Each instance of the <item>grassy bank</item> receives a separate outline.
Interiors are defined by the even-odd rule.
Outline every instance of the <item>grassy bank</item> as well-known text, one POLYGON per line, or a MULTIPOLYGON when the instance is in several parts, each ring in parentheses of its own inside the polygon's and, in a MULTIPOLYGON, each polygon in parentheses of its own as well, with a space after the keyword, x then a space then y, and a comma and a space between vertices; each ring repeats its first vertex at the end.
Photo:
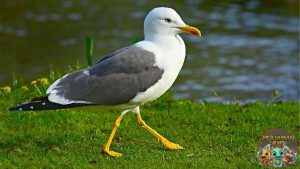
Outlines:
MULTIPOLYGON (((264 104, 259 102, 243 105, 228 105, 212 103, 197 104, 190 101, 174 101, 170 95, 166 95, 162 98, 152 103, 143 106, 141 111, 144 119, 147 123, 167 138, 186 147, 181 151, 171 151, 167 150, 142 128, 137 124, 135 116, 131 113, 127 114, 123 120, 112 145, 111 149, 124 153, 123 157, 117 158, 109 157, 100 153, 100 149, 108 137, 114 121, 119 114, 112 112, 104 112, 94 113, 75 110, 67 110, 32 112, 7 112, 8 107, 38 94, 34 84, 28 90, 21 88, 17 89, 12 92, 2 93, 0 97, 0 168, 81 168, 202 168, 262 168, 257 163, 255 155, 257 149, 258 137, 270 128, 285 128, 291 130, 299 140, 299 103, 293 102, 264 104)), ((300 166, 298 161, 294 169, 300 166)))

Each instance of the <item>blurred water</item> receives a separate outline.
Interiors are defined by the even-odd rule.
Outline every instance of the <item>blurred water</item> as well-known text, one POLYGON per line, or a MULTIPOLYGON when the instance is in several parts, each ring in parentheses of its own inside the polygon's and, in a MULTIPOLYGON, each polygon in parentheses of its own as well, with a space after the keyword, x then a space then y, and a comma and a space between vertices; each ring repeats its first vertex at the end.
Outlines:
POLYGON ((199 101, 203 100, 228 102, 237 99, 245 102, 259 100, 267 101, 272 98, 274 90, 279 90, 280 94, 277 100, 299 100, 299 24, 298 11, 299 5, 297 0, 288 0, 284 1, 278 0, 269 1, 265 0, 229 1, 189 0, 183 1, 153 2, 133 0, 129 1, 113 1, 83 0, 79 1, 63 0, 58 1, 12 0, 1 1, 0 11, 0 85, 10 84, 13 73, 28 81, 48 74, 50 67, 64 71, 68 65, 75 65, 77 58, 85 65, 85 37, 89 35, 95 38, 95 60, 116 49, 130 44, 136 38, 143 38, 143 20, 147 12, 155 6, 170 6, 177 10, 186 23, 193 25, 201 29, 203 37, 199 38, 188 35, 182 35, 186 42, 187 50, 187 57, 184 67, 173 88, 177 98, 187 98, 199 101))

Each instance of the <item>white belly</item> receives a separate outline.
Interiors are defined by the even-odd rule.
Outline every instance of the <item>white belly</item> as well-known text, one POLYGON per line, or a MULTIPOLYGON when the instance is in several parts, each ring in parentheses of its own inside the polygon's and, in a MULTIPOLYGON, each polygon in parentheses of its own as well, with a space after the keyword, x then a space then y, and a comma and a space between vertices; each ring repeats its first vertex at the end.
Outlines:
POLYGON ((131 102, 136 103, 144 103, 152 101, 156 99, 166 92, 172 85, 178 76, 179 70, 178 73, 174 71, 173 72, 169 71, 164 73, 163 72, 162 78, 154 85, 148 89, 144 92, 139 93, 131 102))

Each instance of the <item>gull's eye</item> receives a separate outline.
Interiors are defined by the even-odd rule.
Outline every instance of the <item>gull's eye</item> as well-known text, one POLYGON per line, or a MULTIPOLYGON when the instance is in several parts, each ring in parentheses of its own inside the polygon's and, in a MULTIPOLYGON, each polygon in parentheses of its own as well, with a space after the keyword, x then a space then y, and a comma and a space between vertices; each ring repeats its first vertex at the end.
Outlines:
POLYGON ((165 22, 170 23, 171 21, 171 19, 167 18, 166 17, 165 22))

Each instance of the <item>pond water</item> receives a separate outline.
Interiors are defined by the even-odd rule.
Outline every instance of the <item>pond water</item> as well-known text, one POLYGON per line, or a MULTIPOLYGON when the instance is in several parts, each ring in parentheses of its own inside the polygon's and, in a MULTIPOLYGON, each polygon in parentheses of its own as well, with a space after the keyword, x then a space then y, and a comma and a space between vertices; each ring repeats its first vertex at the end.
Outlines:
POLYGON ((149 10, 157 6, 168 6, 177 10, 186 23, 198 27, 202 32, 202 38, 186 35, 182 35, 187 47, 187 57, 183 68, 172 89, 178 98, 189 98, 200 102, 204 100, 228 102, 237 99, 245 102, 258 100, 267 101, 272 99, 274 90, 279 90, 279 96, 276 100, 299 100, 299 5, 297 0, 246 0, 225 1, 193 0, 161 2, 132 0, 126 1, 117 0, 113 1, 85 0, 73 1, 69 0, 51 1, 41 1, 29 0, 23 1, 6 0, 1 1, 0 12, 0 85, 11 84, 13 74, 27 81, 48 75, 50 68, 65 70, 68 65, 75 65, 78 58, 82 65, 86 65, 85 54, 85 36, 94 36, 95 44, 95 61, 109 52, 132 43, 133 39, 143 39, 143 20, 149 10))

